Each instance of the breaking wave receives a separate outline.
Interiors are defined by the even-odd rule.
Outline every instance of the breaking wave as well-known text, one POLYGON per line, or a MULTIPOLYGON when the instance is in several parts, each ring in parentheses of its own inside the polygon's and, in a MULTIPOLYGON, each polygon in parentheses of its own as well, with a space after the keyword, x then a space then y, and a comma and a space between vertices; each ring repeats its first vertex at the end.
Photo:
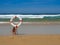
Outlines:
POLYGON ((48 17, 48 16, 52 17, 56 16, 60 16, 60 14, 56 14, 55 16, 55 14, 49 15, 28 15, 16 14, 8 14, 6 15, 0 15, 0 18, 11 18, 13 16, 20 16, 22 18, 44 18, 45 16, 48 17))

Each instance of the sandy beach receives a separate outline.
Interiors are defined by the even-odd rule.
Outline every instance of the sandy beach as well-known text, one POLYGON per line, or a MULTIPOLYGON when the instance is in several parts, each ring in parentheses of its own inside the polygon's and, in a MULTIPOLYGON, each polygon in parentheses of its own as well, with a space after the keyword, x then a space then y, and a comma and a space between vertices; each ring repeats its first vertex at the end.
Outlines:
POLYGON ((0 45, 60 45, 60 35, 24 35, 26 36, 22 35, 18 35, 20 36, 0 36, 0 45))
POLYGON ((48 24, 46 25, 42 24, 44 25, 38 24, 32 24, 34 25, 30 24, 23 24, 19 27, 17 31, 19 35, 17 35, 13 36, 11 31, 12 29, 12 25, 8 24, 0 24, 0 45, 60 45, 60 25, 58 24, 48 24), (22 35, 21 36, 21 34, 22 34, 22 35))

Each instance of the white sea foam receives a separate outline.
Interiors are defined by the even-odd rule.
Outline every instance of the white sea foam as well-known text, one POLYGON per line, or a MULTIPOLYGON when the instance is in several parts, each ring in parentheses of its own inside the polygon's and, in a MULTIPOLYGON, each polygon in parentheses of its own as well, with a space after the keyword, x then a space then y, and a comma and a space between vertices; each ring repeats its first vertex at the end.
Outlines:
POLYGON ((0 18, 11 18, 13 16, 20 16, 22 18, 42 18, 46 16, 46 17, 51 16, 52 17, 56 16, 60 16, 60 14, 54 15, 22 15, 18 14, 18 15, 11 14, 9 15, 0 15, 0 18))

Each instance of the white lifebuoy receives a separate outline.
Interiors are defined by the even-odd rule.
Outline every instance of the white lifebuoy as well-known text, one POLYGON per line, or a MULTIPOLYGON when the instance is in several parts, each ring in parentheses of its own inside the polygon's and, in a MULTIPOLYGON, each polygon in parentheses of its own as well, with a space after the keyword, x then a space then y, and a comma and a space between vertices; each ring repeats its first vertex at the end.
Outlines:
POLYGON ((10 24, 14 27, 19 27, 20 26, 22 22, 22 18, 18 16, 13 16, 10 20, 10 24), (17 25, 13 23, 13 19, 15 18, 19 18, 19 23, 17 25))

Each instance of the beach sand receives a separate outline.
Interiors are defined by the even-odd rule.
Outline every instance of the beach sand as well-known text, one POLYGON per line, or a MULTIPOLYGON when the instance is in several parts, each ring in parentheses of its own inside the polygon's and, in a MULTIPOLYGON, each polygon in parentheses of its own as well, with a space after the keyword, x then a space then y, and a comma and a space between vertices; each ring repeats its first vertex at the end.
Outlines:
POLYGON ((0 36, 0 45, 60 45, 60 35, 17 35, 15 36, 0 36))

